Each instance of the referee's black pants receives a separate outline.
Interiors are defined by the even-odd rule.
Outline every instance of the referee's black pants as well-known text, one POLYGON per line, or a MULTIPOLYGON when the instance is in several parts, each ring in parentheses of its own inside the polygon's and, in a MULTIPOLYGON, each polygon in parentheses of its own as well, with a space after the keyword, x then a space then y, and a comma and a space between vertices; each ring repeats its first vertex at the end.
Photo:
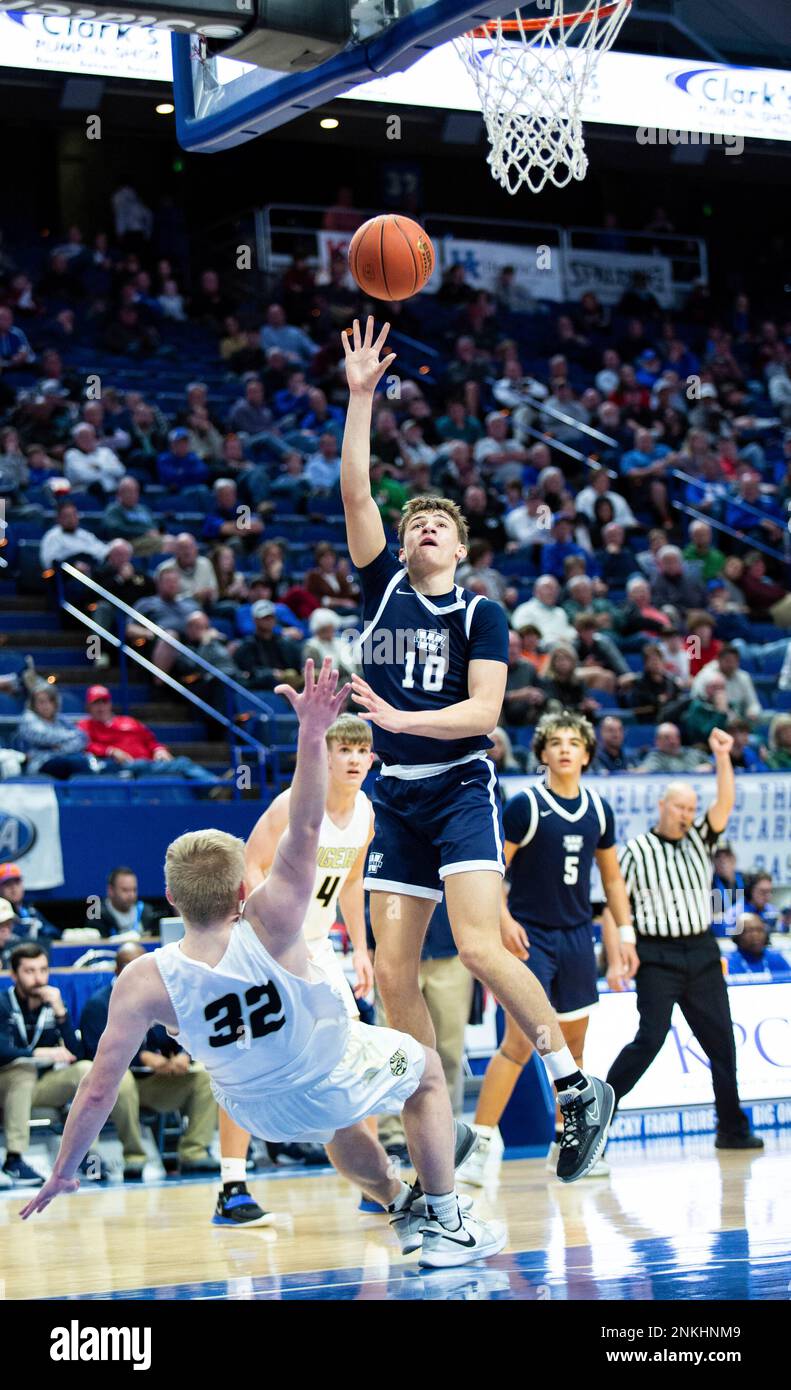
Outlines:
POLYGON ((710 931, 700 935, 683 938, 639 938, 637 944, 640 966, 635 979, 640 1024, 636 1037, 619 1054, 608 1073, 607 1080, 614 1090, 617 1104, 635 1085, 659 1052, 669 1031, 673 1007, 677 1003, 689 1025, 710 1060, 719 1133, 731 1136, 749 1133, 749 1123, 740 1106, 737 1085, 735 1044, 727 991, 716 939, 710 931))

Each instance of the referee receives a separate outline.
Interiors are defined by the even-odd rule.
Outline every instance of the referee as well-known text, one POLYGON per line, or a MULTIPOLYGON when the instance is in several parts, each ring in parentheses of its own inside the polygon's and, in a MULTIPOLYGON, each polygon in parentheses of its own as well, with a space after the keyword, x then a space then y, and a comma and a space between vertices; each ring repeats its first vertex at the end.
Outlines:
POLYGON ((717 728, 708 739, 716 763, 716 798, 705 814, 698 817, 695 791, 686 782, 670 782, 660 803, 657 827, 628 841, 618 856, 630 901, 634 927, 618 927, 608 910, 604 915, 604 938, 609 962, 619 962, 607 975, 612 988, 625 989, 625 980, 635 977, 640 1025, 635 1039, 620 1052, 606 1077, 618 1102, 633 1088, 659 1052, 670 1029, 673 1006, 677 1003, 710 1061, 717 1119, 717 1149, 761 1149, 764 1141, 752 1134, 739 1102, 733 1028, 718 944, 711 930, 712 857, 718 838, 725 829, 734 804, 734 778, 730 755, 733 738, 717 728))

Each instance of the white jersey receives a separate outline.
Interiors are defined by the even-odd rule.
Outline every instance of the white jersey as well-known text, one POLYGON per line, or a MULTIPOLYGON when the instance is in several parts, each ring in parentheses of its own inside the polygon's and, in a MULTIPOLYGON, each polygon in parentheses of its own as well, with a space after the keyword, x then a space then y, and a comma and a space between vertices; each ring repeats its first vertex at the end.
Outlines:
POLYGON ((255 1092, 268 1094, 308 1087, 329 1074, 344 1054, 348 1042, 349 1019, 345 1004, 318 964, 310 961, 310 979, 299 978, 275 962, 244 917, 234 926, 225 955, 213 968, 184 954, 178 941, 153 953, 178 1020, 179 1042, 193 1059, 204 1064, 217 1090, 230 1097, 244 1098, 255 1092))
POLYGON ((336 921, 338 897, 361 849, 367 844, 370 834, 371 814, 370 801, 361 789, 356 796, 351 820, 344 828, 338 827, 325 811, 320 832, 315 883, 310 905, 303 926, 304 935, 310 947, 327 939, 336 921))

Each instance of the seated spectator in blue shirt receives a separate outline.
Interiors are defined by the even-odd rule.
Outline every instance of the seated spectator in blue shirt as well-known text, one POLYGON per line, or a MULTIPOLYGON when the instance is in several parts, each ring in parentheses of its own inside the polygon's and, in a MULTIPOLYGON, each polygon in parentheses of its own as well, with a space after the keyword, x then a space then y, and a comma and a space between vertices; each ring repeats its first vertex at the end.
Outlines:
POLYGON ((776 501, 760 492, 761 476, 750 468, 740 472, 737 484, 737 495, 726 505, 724 520, 727 525, 744 534, 760 537, 769 542, 777 543, 783 536, 776 501))
POLYGON ((663 476, 666 468, 661 465, 671 452, 667 445, 656 442, 650 430, 642 429, 636 432, 634 448, 623 454, 620 461, 620 472, 623 477, 631 475, 638 481, 650 476, 663 476))
POLYGON ((541 562, 543 571, 551 574, 562 582, 565 577, 564 563, 568 556, 580 556, 588 569, 593 558, 574 541, 573 522, 569 517, 559 516, 555 520, 551 533, 552 538, 543 549, 541 562))
POLYGON ((10 369, 21 367, 31 363, 35 360, 33 351, 25 334, 22 330, 14 325, 14 316, 12 310, 5 306, 0 306, 0 360, 5 368, 10 369))
POLYGON ((264 522, 246 505, 239 506, 237 484, 232 479, 220 478, 213 485, 213 508, 206 516, 202 530, 202 540, 212 542, 220 540, 229 545, 249 551, 259 544, 264 528, 264 522))
POLYGON ((158 457, 157 463, 158 481, 172 493, 179 493, 186 488, 191 488, 205 484, 209 476, 208 466, 190 448, 190 435, 186 428, 180 427, 170 431, 168 438, 170 449, 158 457))
POLYGON ((731 761, 735 771, 758 773, 764 772, 768 770, 760 750, 751 744, 752 728, 750 721, 745 718, 734 718, 727 724, 727 732, 731 734, 734 741, 730 754, 731 761))
POLYGON ((11 863, 0 864, 0 901, 7 901, 11 906, 25 940, 42 940, 56 938, 60 935, 60 930, 54 926, 32 905, 24 902, 25 890, 22 870, 17 864, 11 863))
POLYGON ((275 415, 279 420, 290 419, 292 428, 297 428, 300 420, 305 412, 309 402, 310 390, 306 380, 304 369, 298 368, 291 371, 287 377, 286 386, 275 393, 273 400, 273 407, 275 415))
POLYGON ((773 881, 772 876, 766 872, 760 872, 748 879, 745 906, 745 910, 759 917, 769 931, 773 930, 780 914, 772 901, 773 881))
POLYGON ((324 433, 332 433, 340 443, 346 421, 343 413, 339 407, 329 404, 325 392, 317 386, 307 391, 308 411, 299 419, 299 428, 317 435, 324 433))
MULTIPOLYGON (((252 614, 253 605, 260 600, 273 601, 273 586, 268 579, 257 577, 251 580, 248 587, 248 601, 237 606, 235 616, 236 631, 242 637, 248 637, 255 632, 255 624, 252 614)), ((285 603, 275 601, 275 635, 282 635, 293 640, 300 641, 307 635, 308 627, 307 622, 302 622, 285 603)))
POLYGON ((716 936, 732 936, 737 916, 745 911, 745 883, 743 874, 738 870, 736 857, 729 844, 718 846, 713 857, 712 902, 712 930, 716 936))
MULTIPOLYGON (((715 513, 730 496, 730 490, 719 460, 714 453, 706 453, 702 458, 699 475, 685 485, 683 496, 686 503, 710 514, 715 513)), ((680 464, 682 471, 689 472, 685 461, 682 457, 680 464)))
POLYGON ((607 714, 601 721, 597 730, 597 749, 591 764, 591 771, 602 774, 615 774, 629 772, 639 761, 636 753, 625 752, 623 747, 625 735, 623 723, 619 717, 607 714))
POLYGON ((265 351, 275 347, 281 350, 289 360, 299 362, 306 367, 318 351, 318 347, 303 330, 287 323, 285 312, 281 305, 273 304, 267 309, 266 322, 261 331, 261 344, 265 351))
POLYGON ((436 422, 437 431, 442 441, 446 443, 455 440, 460 440, 474 446, 483 436, 483 427, 475 417, 467 413, 466 406, 463 401, 451 400, 447 404, 447 413, 439 418, 436 422))
POLYGON ((769 933, 763 921, 754 913, 748 912, 739 916, 736 923, 736 932, 733 939, 737 949, 727 956, 727 978, 754 975, 791 974, 791 963, 779 952, 768 948, 769 933))
POLYGON ((304 469, 304 475, 312 493, 327 493, 339 484, 341 463, 337 442, 333 434, 326 433, 320 437, 318 450, 307 459, 304 469))

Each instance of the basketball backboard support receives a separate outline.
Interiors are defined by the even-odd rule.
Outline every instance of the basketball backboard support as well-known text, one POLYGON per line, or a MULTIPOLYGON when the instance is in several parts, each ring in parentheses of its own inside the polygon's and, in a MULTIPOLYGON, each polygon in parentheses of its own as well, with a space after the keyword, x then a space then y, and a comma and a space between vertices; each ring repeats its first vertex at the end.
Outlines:
MULTIPOLYGON (((258 30, 255 65, 212 53, 208 44, 199 34, 172 34, 174 95, 177 135, 181 146, 191 152, 213 153, 225 150, 272 130, 378 76, 407 69, 431 49, 509 10, 505 0, 394 0, 351 0, 349 12, 353 37, 330 56, 293 72, 261 66, 267 54, 267 32, 258 30)), ((250 31, 243 44, 232 46, 249 51, 250 31)), ((272 36, 272 52, 277 51, 277 35, 272 36)), ((256 0, 246 0, 252 9, 256 0)))

